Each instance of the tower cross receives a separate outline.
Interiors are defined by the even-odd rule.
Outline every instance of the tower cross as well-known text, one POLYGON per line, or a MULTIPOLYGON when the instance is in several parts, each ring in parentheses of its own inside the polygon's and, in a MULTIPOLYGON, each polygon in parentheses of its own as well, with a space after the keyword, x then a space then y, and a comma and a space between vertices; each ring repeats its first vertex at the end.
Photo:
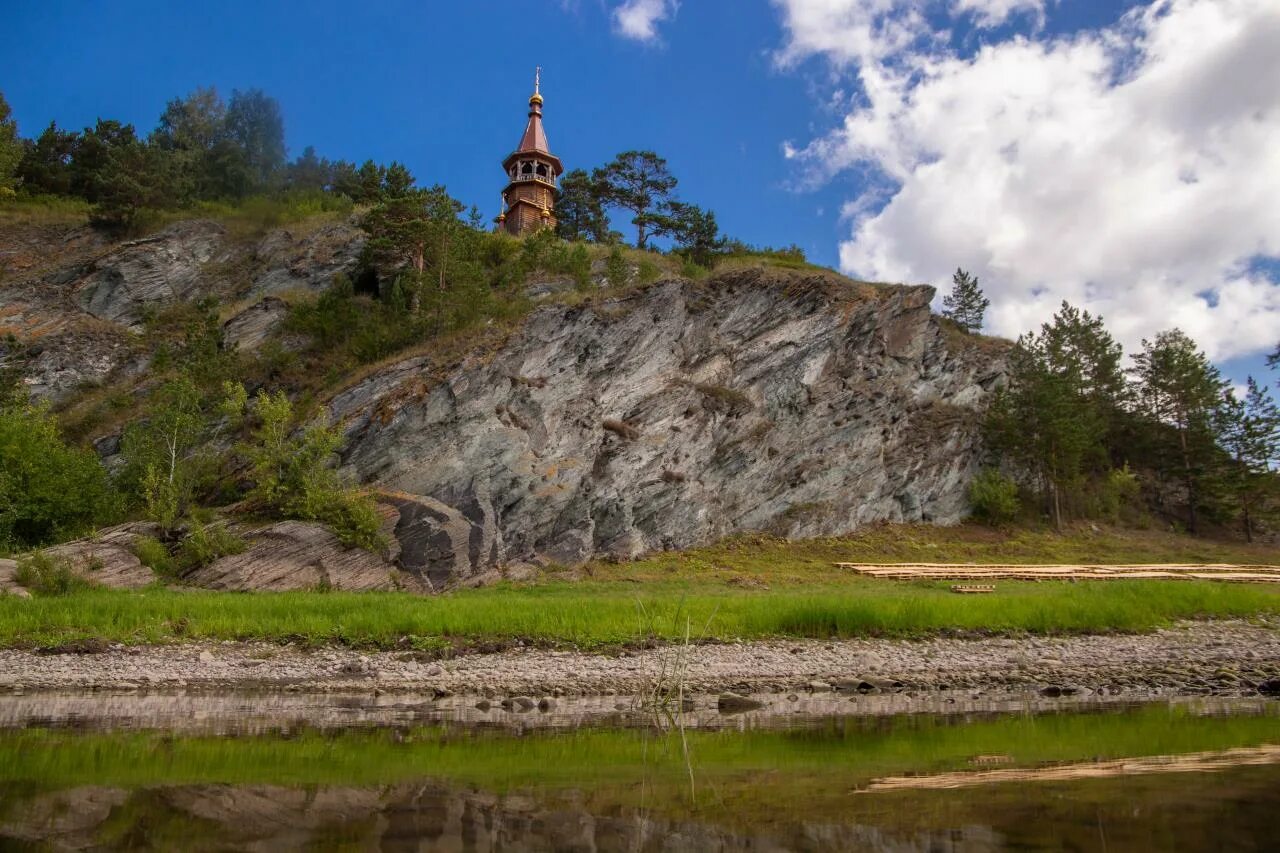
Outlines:
POLYGON ((540 94, 540 73, 541 69, 540 66, 536 66, 535 73, 535 94, 540 94))

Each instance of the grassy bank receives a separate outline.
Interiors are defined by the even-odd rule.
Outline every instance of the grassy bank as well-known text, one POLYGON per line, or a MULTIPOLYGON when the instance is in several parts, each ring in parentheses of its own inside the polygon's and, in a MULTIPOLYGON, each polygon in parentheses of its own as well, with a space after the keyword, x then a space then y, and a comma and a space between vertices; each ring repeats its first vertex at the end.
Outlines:
POLYGON ((911 637, 948 632, 984 634, 1129 632, 1151 630, 1183 618, 1220 618, 1280 615, 1280 590, 1267 586, 1217 584, 1207 582, 1001 583, 991 596, 957 596, 943 583, 901 583, 858 578, 843 583, 761 591, 672 581, 637 585, 614 581, 558 582, 522 587, 506 585, 427 598, 391 593, 306 592, 241 594, 155 589, 138 592, 92 591, 26 600, 0 598, 0 644, 19 647, 54 646, 86 640, 132 643, 158 643, 188 640, 296 640, 311 644, 333 643, 364 648, 437 648, 488 644, 518 638, 539 643, 589 648, 683 638, 687 626, 694 637, 711 639, 911 637))
POLYGON ((1275 562, 1275 550, 1155 532, 1084 529, 1065 535, 1029 530, 997 531, 968 525, 954 528, 903 526, 873 528, 855 537, 791 542, 763 537, 737 538, 709 548, 663 554, 630 563, 589 563, 572 580, 553 571, 535 580, 426 598, 397 593, 304 592, 241 594, 155 587, 136 592, 93 590, 27 600, 0 596, 0 645, 22 647, 56 646, 84 641, 159 643, 192 640, 293 640, 315 645, 332 643, 356 647, 443 649, 524 640, 544 644, 593 648, 682 639, 686 632, 703 639, 915 637, 948 633, 982 634, 1142 632, 1182 619, 1280 617, 1280 585, 1244 585, 1189 581, 999 582, 993 595, 959 596, 946 581, 903 582, 860 577, 833 567, 835 561, 1028 562, 1275 562))

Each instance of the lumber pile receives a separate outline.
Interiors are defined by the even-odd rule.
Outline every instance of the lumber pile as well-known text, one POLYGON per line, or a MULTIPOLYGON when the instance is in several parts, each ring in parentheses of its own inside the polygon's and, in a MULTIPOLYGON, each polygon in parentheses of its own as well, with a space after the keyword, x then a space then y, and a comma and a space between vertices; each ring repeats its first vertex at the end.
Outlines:
POLYGON ((858 794, 900 790, 943 790, 1006 782, 1054 782, 1162 773, 1210 772, 1245 766, 1259 766, 1280 763, 1280 747, 1274 744, 1171 756, 1153 756, 1069 764, 1035 768, 1006 768, 949 772, 929 775, 886 777, 872 780, 865 788, 856 789, 858 794))
MULTIPOLYGON (((1002 580, 1114 580, 1155 579, 1206 580, 1257 583, 1280 583, 1280 566, 1212 564, 1202 565, 1184 564, 1086 565, 1052 564, 1042 565, 1003 565, 926 563, 880 564, 837 562, 836 567, 871 577, 907 580, 972 580, 977 581, 1002 580)), ((952 587, 956 592, 967 591, 952 587)))

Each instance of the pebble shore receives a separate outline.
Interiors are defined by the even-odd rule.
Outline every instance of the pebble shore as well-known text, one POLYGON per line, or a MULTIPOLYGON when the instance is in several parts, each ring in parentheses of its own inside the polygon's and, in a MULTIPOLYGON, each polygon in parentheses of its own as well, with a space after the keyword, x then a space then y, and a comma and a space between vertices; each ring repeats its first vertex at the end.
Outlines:
POLYGON ((1149 634, 1018 638, 836 641, 783 640, 670 647, 606 654, 520 648, 435 661, 407 652, 362 653, 341 649, 306 649, 261 643, 195 643, 165 646, 113 646, 97 654, 50 653, 22 650, 0 650, 0 693, 81 690, 125 691, 180 690, 189 692, 251 689, 290 692, 406 692, 433 695, 466 694, 493 697, 512 695, 593 696, 645 693, 679 669, 686 693, 732 690, 749 692, 820 691, 924 693, 945 690, 1009 688, 1100 694, 1157 692, 1187 695, 1253 695, 1280 677, 1280 625, 1223 621, 1185 623, 1149 634))

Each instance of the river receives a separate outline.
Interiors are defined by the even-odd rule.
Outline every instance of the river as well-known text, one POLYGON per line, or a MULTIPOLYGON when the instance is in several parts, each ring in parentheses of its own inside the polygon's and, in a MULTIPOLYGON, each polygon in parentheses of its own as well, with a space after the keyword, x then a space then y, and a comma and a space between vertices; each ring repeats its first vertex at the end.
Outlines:
POLYGON ((543 709, 476 709, 477 697, 454 697, 442 702, 351 696, 81 694, 0 696, 0 850, 427 850, 684 851, 1275 850, 1280 802, 1280 702, 1263 699, 1188 699, 1143 703, 943 700, 923 710, 892 704, 793 702, 786 712, 719 713, 712 696, 683 714, 630 699, 559 700, 543 709))

